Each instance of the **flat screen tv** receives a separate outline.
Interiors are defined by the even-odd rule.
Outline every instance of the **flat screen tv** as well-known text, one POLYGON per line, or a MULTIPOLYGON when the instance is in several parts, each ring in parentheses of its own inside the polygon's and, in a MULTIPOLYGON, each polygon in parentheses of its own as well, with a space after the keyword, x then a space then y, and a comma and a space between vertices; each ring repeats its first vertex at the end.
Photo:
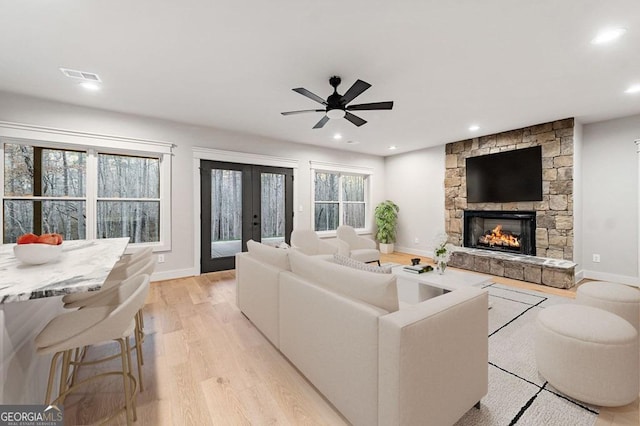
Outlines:
POLYGON ((541 146, 533 147, 475 157, 466 158, 466 172, 467 202, 501 202, 542 201, 542 153, 541 146))

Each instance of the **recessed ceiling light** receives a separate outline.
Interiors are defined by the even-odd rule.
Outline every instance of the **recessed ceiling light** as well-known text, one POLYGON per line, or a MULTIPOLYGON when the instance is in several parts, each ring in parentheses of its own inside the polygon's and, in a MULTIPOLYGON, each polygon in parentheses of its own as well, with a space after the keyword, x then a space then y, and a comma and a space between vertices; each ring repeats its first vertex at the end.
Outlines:
POLYGON ((335 135, 334 133, 333 139, 338 140, 342 139, 342 135, 338 133, 336 133, 335 135))
POLYGON ((625 93, 632 94, 636 93, 640 93, 640 84, 630 86, 626 91, 625 89, 625 93))
POLYGON ((398 147, 394 145, 392 145, 387 149, 392 150, 396 150, 397 148, 398 147))
POLYGON ((97 91, 101 89, 100 85, 94 82, 84 82, 80 83, 80 86, 89 91, 97 91))
POLYGON ((469 131, 476 131, 480 129, 481 128, 477 125, 472 125, 469 127, 469 131))
POLYGON ((596 45, 605 44, 615 40, 622 36, 626 32, 626 28, 611 28, 613 29, 608 29, 600 31, 596 36, 596 37, 591 40, 591 43, 596 45))

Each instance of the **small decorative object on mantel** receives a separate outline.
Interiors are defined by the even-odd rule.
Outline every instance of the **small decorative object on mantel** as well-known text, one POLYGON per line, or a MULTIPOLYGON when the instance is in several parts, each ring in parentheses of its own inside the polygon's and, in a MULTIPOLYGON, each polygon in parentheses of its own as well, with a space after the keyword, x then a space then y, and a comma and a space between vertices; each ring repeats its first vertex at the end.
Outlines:
POLYGON ((436 268, 439 274, 443 274, 451 257, 452 249, 451 245, 446 241, 448 241, 448 237, 445 233, 437 238, 437 244, 434 250, 434 261, 436 264, 436 268))

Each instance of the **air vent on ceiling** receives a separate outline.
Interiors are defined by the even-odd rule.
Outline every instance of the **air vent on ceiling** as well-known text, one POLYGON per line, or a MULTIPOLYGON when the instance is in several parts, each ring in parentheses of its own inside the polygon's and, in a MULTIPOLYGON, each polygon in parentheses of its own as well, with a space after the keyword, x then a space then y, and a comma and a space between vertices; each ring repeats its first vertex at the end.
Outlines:
POLYGON ((94 73, 64 68, 60 68, 61 71, 65 76, 76 79, 93 82, 102 82, 98 75, 94 73))

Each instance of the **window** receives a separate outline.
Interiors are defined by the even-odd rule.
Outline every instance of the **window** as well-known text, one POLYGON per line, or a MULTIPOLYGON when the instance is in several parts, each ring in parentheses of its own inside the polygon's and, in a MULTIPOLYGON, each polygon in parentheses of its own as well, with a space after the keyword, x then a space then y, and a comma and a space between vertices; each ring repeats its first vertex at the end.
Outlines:
MULTIPOLYGON (((135 148, 142 146, 142 141, 130 139, 120 144, 110 141, 102 146, 78 146, 72 142, 68 144, 9 138, 0 138, 0 156, 4 159, 0 165, 1 195, 3 222, 0 231, 3 243, 13 243, 19 235, 29 232, 38 234, 54 232, 62 234, 65 240, 101 238, 129 237, 132 244, 150 244, 161 250, 170 250, 170 207, 169 196, 170 148, 158 154, 143 154, 139 150, 131 151, 121 148, 129 143, 135 148)), ((5 130, 0 124, 0 137, 5 130)), ((68 135, 73 139, 77 133, 68 135)))
POLYGON ((15 242, 18 236, 28 232, 39 234, 56 232, 62 234, 64 239, 86 239, 86 153, 82 152, 6 143, 4 147, 4 158, 3 243, 15 242))
POLYGON ((160 238, 160 186, 159 159, 106 154, 98 154, 97 232, 97 238, 112 238, 129 236, 134 243, 158 242, 160 238))
POLYGON ((314 231, 329 231, 336 230, 339 225, 349 225, 358 229, 364 228, 368 225, 367 208, 368 189, 369 175, 335 171, 314 170, 314 231))

